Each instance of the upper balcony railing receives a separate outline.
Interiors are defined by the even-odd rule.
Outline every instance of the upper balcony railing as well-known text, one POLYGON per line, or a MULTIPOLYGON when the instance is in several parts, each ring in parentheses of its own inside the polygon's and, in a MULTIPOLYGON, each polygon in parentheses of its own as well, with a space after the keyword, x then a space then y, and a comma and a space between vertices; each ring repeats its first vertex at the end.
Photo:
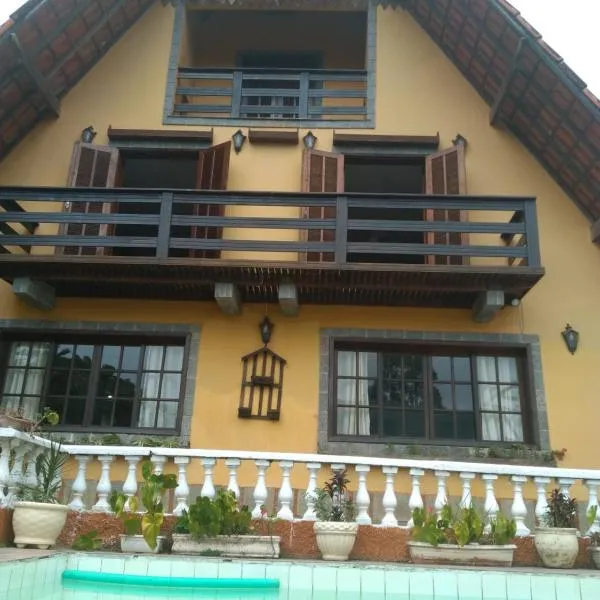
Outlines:
POLYGON ((348 69, 340 70, 257 69, 179 68, 173 115, 194 117, 271 120, 304 120, 313 121, 352 120, 363 121, 367 119, 367 71, 348 69))

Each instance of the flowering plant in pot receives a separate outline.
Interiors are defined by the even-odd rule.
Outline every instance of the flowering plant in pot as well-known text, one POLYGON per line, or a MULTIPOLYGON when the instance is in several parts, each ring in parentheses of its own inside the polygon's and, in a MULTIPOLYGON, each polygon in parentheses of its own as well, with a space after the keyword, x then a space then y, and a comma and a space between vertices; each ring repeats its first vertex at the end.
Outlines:
POLYGON ((541 520, 541 525, 535 528, 535 545, 544 566, 552 568, 573 568, 579 549, 576 526, 577 514, 577 505, 576 500, 568 497, 558 489, 554 489, 547 500, 548 506, 546 511, 541 520))
POLYGON ((315 490, 311 498, 315 503, 315 512, 317 519, 314 525, 317 544, 324 560, 332 560, 343 561, 347 560, 354 545, 359 526, 355 521, 355 507, 350 500, 347 486, 349 482, 346 476, 347 470, 333 471, 333 474, 323 487, 315 490))
POLYGON ((164 515, 163 498, 166 492, 177 487, 176 476, 171 474, 153 474, 151 461, 145 461, 142 466, 142 473, 143 481, 140 487, 140 500, 145 512, 138 512, 141 503, 136 496, 128 497, 122 492, 113 492, 109 499, 111 509, 123 522, 126 534, 120 537, 122 552, 156 553, 160 551, 164 542, 164 537, 159 535, 164 521, 164 515))

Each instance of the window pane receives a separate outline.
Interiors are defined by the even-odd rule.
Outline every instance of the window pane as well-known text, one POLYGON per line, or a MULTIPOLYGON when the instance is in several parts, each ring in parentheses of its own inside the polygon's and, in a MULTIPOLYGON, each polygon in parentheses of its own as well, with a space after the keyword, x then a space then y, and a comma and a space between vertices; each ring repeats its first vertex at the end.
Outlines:
POLYGON ((356 353, 347 351, 341 351, 337 353, 338 375, 343 376, 356 376, 356 353))
POLYGON ((124 399, 125 398, 132 399, 136 396, 137 388, 137 373, 121 373, 120 377, 118 381, 117 396, 124 399))
POLYGON ((133 402, 128 400, 120 400, 115 403, 115 409, 113 427, 130 427, 132 422, 133 402))
POLYGON ((112 418, 113 400, 109 399, 97 398, 94 404, 93 425, 109 427, 112 425, 112 418))
POLYGON ((337 409, 337 435, 356 435, 356 409, 348 407, 341 407, 337 409))
POLYGON ((498 357, 498 367, 499 381, 505 383, 518 383, 517 362, 514 357, 498 357))
POLYGON ((29 369, 27 373, 23 390, 23 393, 27 395, 34 395, 39 396, 42 394, 44 378, 45 371, 41 369, 29 369))
POLYGON ((83 425, 86 401, 85 398, 70 398, 68 402, 66 411, 61 422, 68 425, 73 425, 78 426, 83 425))
POLYGON ((497 382, 496 369, 496 362, 495 357, 478 356, 477 359, 477 370, 478 380, 481 382, 497 382))
POLYGON ((454 379, 457 381, 471 381, 471 370, 470 359, 467 357, 453 357, 454 375, 454 379))
POLYGON ((500 386, 501 409, 505 412, 521 412, 520 395, 519 387, 515 386, 500 386))
POLYGON ((454 412, 436 412, 434 415, 434 439, 454 439, 454 412))
POLYGON ((28 363, 30 348, 31 344, 26 342, 16 342, 11 345, 11 350, 9 358, 9 365, 19 367, 25 367, 28 363))
POLYGON ((432 357, 432 365, 433 381, 451 381, 451 361, 450 357, 432 357))
POLYGON ((425 420, 424 411, 405 411, 405 418, 406 426, 405 435, 411 437, 425 437, 425 420))
POLYGON ((358 356, 359 362, 359 376, 373 378, 377 377, 377 354, 370 352, 368 353, 364 352, 360 352, 358 356))
POLYGON ((377 380, 358 380, 359 406, 377 406, 378 402, 377 397, 377 380))
POLYGON ((96 395, 100 397, 113 397, 116 393, 116 385, 117 379, 115 374, 111 371, 101 371, 99 375, 96 395))
POLYGON ((422 380, 424 375, 424 360, 422 356, 409 355, 405 355, 403 360, 404 372, 404 377, 407 379, 411 379, 422 380))
POLYGON ((383 416, 383 435, 391 437, 401 437, 403 434, 403 416, 401 410, 385 410, 383 416))
POLYGON ((141 348, 138 346, 127 346, 129 347, 124 347, 123 352, 121 368, 122 370, 133 371, 137 370, 139 367, 140 356, 141 348))
POLYGON ((73 355, 74 349, 74 345, 70 344, 60 344, 56 346, 54 355, 52 363, 54 368, 69 369, 73 355))
MULTIPOLYGON (((66 395, 69 376, 69 371, 53 371, 50 376, 48 388, 48 393, 51 395, 66 395)), ((9 381, 9 377, 10 369, 7 375, 7 382, 9 381)))
POLYGON ((449 384, 435 384, 433 387, 433 407, 436 409, 444 409, 451 410, 453 409, 452 392, 452 386, 449 384))
POLYGON ((506 441, 523 442, 523 433, 522 420, 520 415, 512 414, 503 415, 502 419, 504 440, 506 441))
POLYGON ((167 428, 171 429, 176 427, 177 415, 178 404, 171 402, 161 402, 159 406, 157 427, 162 428, 167 428))
POLYGON ((500 441, 501 439, 500 424, 499 415, 494 413, 481 413, 482 425, 482 437, 484 440, 495 441, 500 441))
POLYGON ((45 368, 47 364, 48 356, 50 349, 50 343, 33 343, 31 346, 31 350, 29 360, 29 367, 36 367, 45 368))
POLYGON ((101 359, 101 364, 103 369, 112 369, 117 370, 119 365, 119 361, 121 350, 121 346, 104 346, 101 359))
POLYGON ((399 407, 402 406, 402 383, 397 381, 388 381, 384 380, 383 385, 383 399, 384 405, 397 406, 399 407))
POLYGON ((155 425, 156 414, 157 406, 157 402, 149 401, 144 401, 140 403, 140 410, 138 420, 138 427, 145 428, 153 428, 155 425))
POLYGON ((415 382, 407 382, 404 386, 404 406, 407 408, 422 408, 424 404, 423 389, 423 384, 415 382))
POLYGON ((23 392, 26 374, 26 369, 11 368, 7 370, 4 382, 3 391, 4 394, 17 394, 19 395, 23 392))
POLYGON ((69 388, 69 395, 74 396, 86 396, 88 392, 90 372, 88 371, 73 371, 71 374, 71 378, 69 388))
POLYGON ((457 411, 473 411, 473 396, 472 389, 471 385, 464 385, 457 384, 455 387, 455 403, 457 411))
POLYGON ((383 365, 383 375, 384 379, 388 379, 401 380, 403 376, 402 355, 398 354, 386 354, 388 353, 382 355, 383 365))
POLYGON ((163 360, 164 346, 146 346, 145 351, 143 365, 143 369, 147 371, 160 371, 163 367, 163 360))
POLYGON ((177 374, 164 374, 162 379, 161 394, 161 399, 178 399, 180 395, 181 379, 181 375, 177 374))
POLYGON ((356 405, 356 379, 337 379, 337 403, 340 405, 356 405))
POLYGON ((73 367, 81 369, 86 368, 91 368, 92 357, 94 350, 94 346, 90 345, 77 345, 75 349, 74 362, 73 367))
POLYGON ((456 415, 457 439, 476 440, 475 414, 471 412, 458 412, 456 415))
POLYGON ((498 404, 497 385, 479 384, 479 405, 481 410, 490 410, 495 411, 499 410, 498 404))
POLYGON ((144 373, 142 376, 142 388, 141 393, 142 397, 147 398, 154 399, 159 398, 160 386, 160 373, 144 373))
POLYGON ((164 369, 168 371, 181 371, 183 366, 184 347, 167 347, 166 352, 164 369))
POLYGON ((377 433, 377 411, 366 409, 360 409, 357 411, 358 423, 358 434, 367 436, 377 433))

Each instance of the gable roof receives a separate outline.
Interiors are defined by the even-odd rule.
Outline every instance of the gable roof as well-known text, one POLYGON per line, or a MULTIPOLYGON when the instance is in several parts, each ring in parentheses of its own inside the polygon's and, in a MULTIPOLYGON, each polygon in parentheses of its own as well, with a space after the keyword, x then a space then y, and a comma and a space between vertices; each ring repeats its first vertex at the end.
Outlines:
MULTIPOLYGON (((600 102, 554 50, 544 42, 540 34, 505 0, 381 0, 381 4, 406 9, 457 67, 491 108, 490 120, 495 125, 508 127, 532 153, 591 221, 600 220, 600 102)), ((28 0, 0 29, 0 159, 22 140, 33 127, 50 114, 59 112, 59 101, 96 63, 156 0, 28 0)), ((198 5, 247 5, 277 8, 290 3, 297 7, 304 6, 305 0, 194 0, 198 5)), ((368 0, 336 0, 337 7, 345 3, 352 8, 366 7, 368 0)))

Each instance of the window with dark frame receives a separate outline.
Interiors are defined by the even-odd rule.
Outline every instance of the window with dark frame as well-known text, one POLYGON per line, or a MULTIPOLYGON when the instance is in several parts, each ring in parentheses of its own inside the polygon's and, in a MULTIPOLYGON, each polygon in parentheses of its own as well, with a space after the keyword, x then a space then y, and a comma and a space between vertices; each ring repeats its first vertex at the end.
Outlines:
POLYGON ((368 441, 401 439, 456 443, 483 442, 527 443, 529 439, 526 423, 526 356, 521 350, 498 348, 433 347, 388 345, 382 346, 336 343, 333 365, 333 391, 330 434, 336 437, 368 441))
POLYGON ((50 340, 18 340, 7 342, 0 406, 21 411, 24 416, 33 418, 46 408, 56 410, 61 418, 59 428, 66 430, 127 431, 153 431, 175 432, 179 429, 185 370, 186 339, 148 339, 108 338, 92 340, 83 338, 65 338, 50 340))

